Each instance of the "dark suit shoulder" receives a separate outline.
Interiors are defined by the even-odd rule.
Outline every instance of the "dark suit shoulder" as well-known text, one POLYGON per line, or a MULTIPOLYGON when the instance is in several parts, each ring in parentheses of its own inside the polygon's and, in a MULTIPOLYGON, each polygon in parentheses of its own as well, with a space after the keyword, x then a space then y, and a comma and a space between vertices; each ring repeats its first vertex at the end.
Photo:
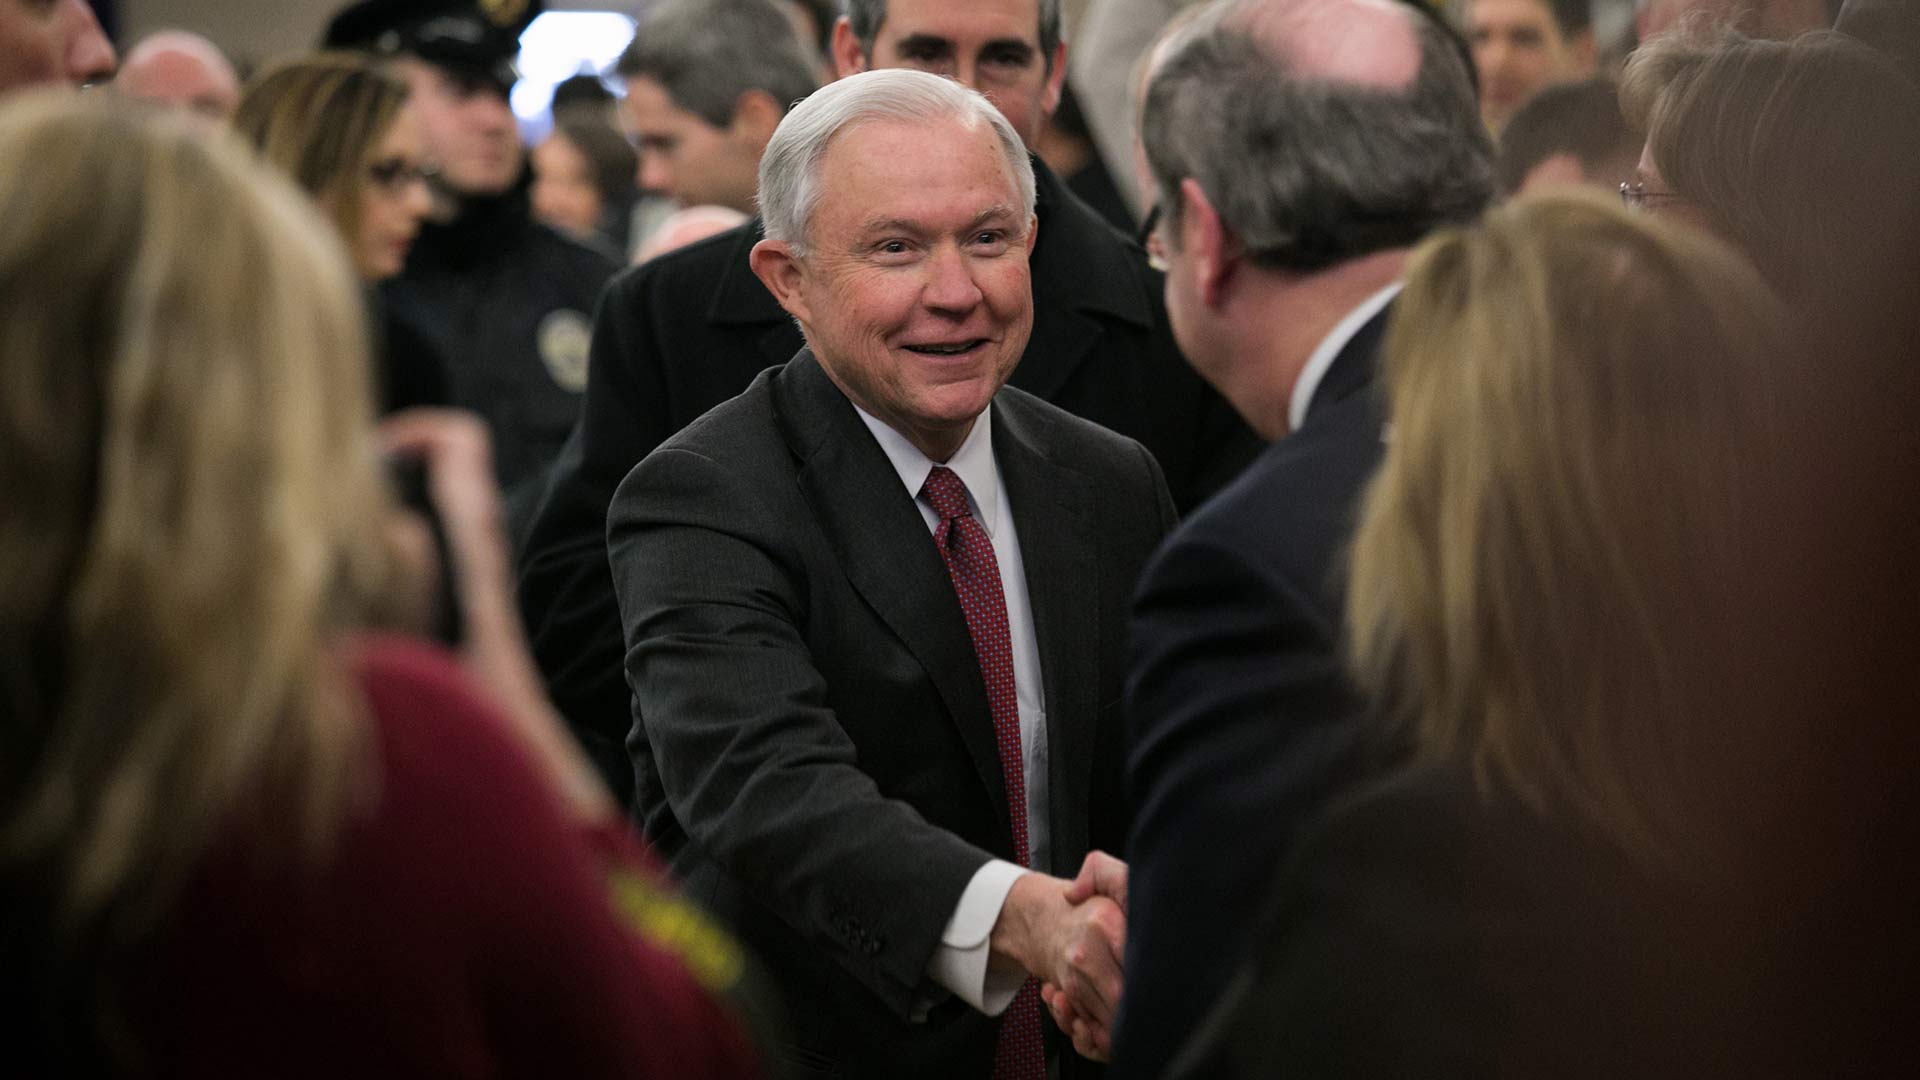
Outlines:
POLYGON ((1040 164, 1036 163, 1041 238, 1034 260, 1034 287, 1036 304, 1059 303, 1083 311, 1097 311, 1149 330, 1164 318, 1160 275, 1149 266, 1145 251, 1129 237, 1119 232, 1040 164))
POLYGON ((1250 564, 1295 578, 1324 578, 1356 522, 1359 498, 1382 455, 1382 426, 1374 403, 1365 395, 1357 395, 1333 406, 1313 424, 1267 448, 1237 479, 1192 513, 1171 542, 1189 542, 1239 551, 1250 564))
POLYGON ((769 462, 787 454, 776 413, 774 382, 781 369, 769 369, 760 374, 738 395, 715 406, 668 438, 654 453, 670 450, 694 453, 725 467, 764 470, 769 462))
POLYGON ((1106 470, 1118 466, 1129 467, 1143 456, 1151 457, 1139 441, 1075 414, 1018 388, 1006 386, 996 395, 994 404, 997 421, 1038 439, 1056 463, 1070 468, 1106 470))
POLYGON ((609 285, 609 296, 629 304, 639 302, 642 297, 657 297, 687 303, 692 311, 703 313, 715 283, 732 261, 744 235, 758 230, 750 222, 626 268, 615 275, 609 285))

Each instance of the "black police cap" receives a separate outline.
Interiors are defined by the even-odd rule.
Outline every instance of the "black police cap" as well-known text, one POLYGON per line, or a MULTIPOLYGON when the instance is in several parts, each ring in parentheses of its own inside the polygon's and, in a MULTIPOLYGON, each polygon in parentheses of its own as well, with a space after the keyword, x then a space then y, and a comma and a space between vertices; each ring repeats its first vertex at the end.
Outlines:
POLYGON ((325 28, 322 48, 353 49, 385 56, 410 55, 461 73, 490 79, 504 92, 517 78, 512 62, 519 50, 518 37, 545 8, 541 0, 361 0, 340 10, 325 28))

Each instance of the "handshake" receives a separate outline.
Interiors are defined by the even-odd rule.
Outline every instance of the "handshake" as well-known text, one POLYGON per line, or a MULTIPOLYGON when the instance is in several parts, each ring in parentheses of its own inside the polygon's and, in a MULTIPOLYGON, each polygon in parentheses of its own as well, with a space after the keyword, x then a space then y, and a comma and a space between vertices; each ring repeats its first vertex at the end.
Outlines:
POLYGON ((1127 904, 1127 864, 1097 850, 1089 854, 1076 878, 1071 882, 1035 872, 1020 876, 1008 894, 989 944, 995 957, 1016 963, 1041 981, 1041 996, 1061 1030, 1069 1035, 1080 1055, 1105 1062, 1110 1048, 1111 1027, 1122 996, 1127 904))

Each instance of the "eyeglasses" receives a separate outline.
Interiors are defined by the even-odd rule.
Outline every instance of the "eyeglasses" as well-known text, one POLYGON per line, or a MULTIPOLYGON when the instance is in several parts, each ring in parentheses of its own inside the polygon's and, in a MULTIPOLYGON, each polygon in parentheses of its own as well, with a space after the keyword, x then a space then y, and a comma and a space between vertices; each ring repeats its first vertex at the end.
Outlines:
POLYGON ((1135 237, 1138 244, 1146 251, 1150 267, 1164 273, 1168 268, 1161 246, 1155 235, 1162 216, 1163 202, 1156 199, 1149 209, 1135 237))
POLYGON ((367 170, 368 180, 386 194, 399 194, 415 183, 429 183, 438 175, 436 170, 402 157, 394 157, 372 163, 367 170))
POLYGON ((1648 190, 1644 181, 1621 182, 1618 191, 1623 204, 1630 210, 1651 212, 1662 204, 1682 200, 1686 197, 1674 192, 1654 190, 1648 190))

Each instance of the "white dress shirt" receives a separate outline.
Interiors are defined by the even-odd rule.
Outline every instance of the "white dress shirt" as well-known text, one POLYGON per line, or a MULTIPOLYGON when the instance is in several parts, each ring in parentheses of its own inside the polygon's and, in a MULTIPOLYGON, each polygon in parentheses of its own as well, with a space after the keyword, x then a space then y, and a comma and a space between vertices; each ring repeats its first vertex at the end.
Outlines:
MULTIPOLYGON (((1007 612, 1022 748, 1030 863, 1043 870, 1050 865, 1047 734, 1042 675, 1022 555, 1009 502, 992 448, 991 406, 978 417, 966 440, 946 463, 933 462, 896 430, 856 406, 856 410, 883 449, 931 532, 938 530, 939 515, 919 493, 935 464, 944 464, 966 484, 971 512, 990 537, 998 565, 1007 612)), ((1014 881, 1028 870, 1010 862, 995 859, 981 867, 967 885, 928 966, 928 978, 983 1012, 996 1016, 1009 1005, 1027 974, 1013 966, 989 966, 989 936, 1014 881)))
POLYGON ((1323 339, 1310 356, 1295 384, 1289 400, 1289 433, 1298 431, 1303 424, 1317 388, 1339 354, 1364 325, 1383 309, 1403 289, 1403 282, 1395 281, 1370 296, 1343 318, 1323 339))

